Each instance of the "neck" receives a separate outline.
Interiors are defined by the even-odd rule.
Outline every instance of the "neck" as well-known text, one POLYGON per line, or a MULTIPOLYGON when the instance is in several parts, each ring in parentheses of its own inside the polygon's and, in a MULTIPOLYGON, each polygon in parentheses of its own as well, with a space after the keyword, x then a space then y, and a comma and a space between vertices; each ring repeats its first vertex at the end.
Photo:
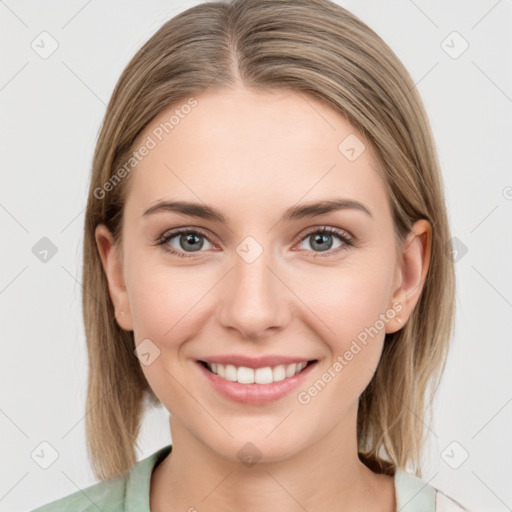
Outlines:
POLYGON ((250 510, 256 512, 267 512, 270 504, 282 512, 295 512, 301 508, 310 512, 329 510, 342 510, 349 512, 378 510, 382 512, 393 512, 396 508, 393 477, 374 473, 358 459, 354 419, 349 426, 343 423, 314 444, 282 460, 244 464, 240 461, 227 459, 193 436, 177 418, 170 416, 172 451, 153 473, 151 483, 151 510, 157 512, 168 512, 176 510, 226 511, 250 510), (345 443, 344 439, 353 439, 355 443, 345 443))

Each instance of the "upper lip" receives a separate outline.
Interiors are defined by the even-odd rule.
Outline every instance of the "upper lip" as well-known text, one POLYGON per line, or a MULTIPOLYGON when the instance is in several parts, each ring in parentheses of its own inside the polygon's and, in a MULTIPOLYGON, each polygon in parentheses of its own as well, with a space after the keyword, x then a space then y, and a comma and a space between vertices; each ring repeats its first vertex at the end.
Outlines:
POLYGON ((206 357, 199 360, 209 363, 224 364, 222 365, 230 364, 240 368, 241 366, 254 369, 266 367, 271 367, 281 365, 288 365, 294 363, 308 362, 316 359, 313 358, 309 358, 289 356, 272 355, 257 357, 250 357, 243 355, 220 355, 216 356, 206 357))

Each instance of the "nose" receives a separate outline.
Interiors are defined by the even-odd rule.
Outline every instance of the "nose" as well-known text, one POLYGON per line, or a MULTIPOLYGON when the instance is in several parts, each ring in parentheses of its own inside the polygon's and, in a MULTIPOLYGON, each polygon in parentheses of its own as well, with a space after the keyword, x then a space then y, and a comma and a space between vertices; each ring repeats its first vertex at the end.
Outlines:
POLYGON ((267 257, 266 250, 254 261, 249 263, 236 254, 234 258, 234 267, 222 281, 219 291, 221 297, 218 303, 217 316, 219 323, 226 329, 238 331, 239 335, 245 339, 255 341, 274 335, 285 327, 290 320, 290 292, 283 281, 271 267, 271 263, 267 257))

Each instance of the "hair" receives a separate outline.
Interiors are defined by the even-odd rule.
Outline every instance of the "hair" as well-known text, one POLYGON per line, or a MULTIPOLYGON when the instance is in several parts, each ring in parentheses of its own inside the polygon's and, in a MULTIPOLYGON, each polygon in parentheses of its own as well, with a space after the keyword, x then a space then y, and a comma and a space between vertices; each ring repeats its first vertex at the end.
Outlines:
POLYGON ((88 375, 86 429, 88 453, 97 478, 108 479, 129 470, 137 461, 135 451, 146 398, 155 406, 161 403, 148 384, 136 355, 133 332, 119 327, 95 239, 95 227, 102 222, 110 229, 116 244, 121 245, 123 214, 130 174, 107 189, 115 174, 126 161, 145 128, 160 112, 208 89, 217 90, 242 86, 255 91, 290 90, 310 95, 345 117, 371 147, 388 191, 397 240, 404 242, 416 220, 427 219, 432 227, 430 263, 417 304, 402 329, 386 336, 378 368, 359 400, 357 423, 358 452, 362 461, 374 470, 390 474, 412 462, 421 477, 420 460, 425 431, 423 420, 438 387, 445 364, 453 328, 455 304, 454 262, 445 249, 450 237, 440 167, 428 118, 414 83, 401 61, 375 32, 350 12, 329 0, 236 0, 203 3, 188 9, 166 22, 136 53, 121 74, 108 105, 94 152, 84 229, 83 262, 83 313, 89 362, 88 375))

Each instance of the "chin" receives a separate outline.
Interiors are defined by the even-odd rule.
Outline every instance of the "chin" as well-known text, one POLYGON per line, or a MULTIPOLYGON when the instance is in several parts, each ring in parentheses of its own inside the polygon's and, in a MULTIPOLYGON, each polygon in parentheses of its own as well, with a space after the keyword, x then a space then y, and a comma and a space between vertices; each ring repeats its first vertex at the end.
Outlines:
POLYGON ((270 463, 283 461, 291 457, 301 449, 296 441, 289 436, 283 435, 270 439, 273 434, 266 438, 267 434, 263 434, 259 436, 248 434, 236 436, 232 439, 226 439, 220 444, 218 438, 206 443, 217 455, 232 462, 240 462, 248 467, 252 467, 256 463, 270 463))

